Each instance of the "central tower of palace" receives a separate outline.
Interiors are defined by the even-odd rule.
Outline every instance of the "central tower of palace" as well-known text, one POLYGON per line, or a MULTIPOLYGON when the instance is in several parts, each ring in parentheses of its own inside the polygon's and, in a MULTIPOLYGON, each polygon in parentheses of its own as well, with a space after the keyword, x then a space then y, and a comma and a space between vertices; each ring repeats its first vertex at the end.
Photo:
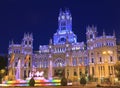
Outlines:
POLYGON ((57 31, 54 35, 53 40, 54 38, 54 45, 59 44, 65 44, 66 42, 67 41, 71 43, 76 43, 77 41, 77 37, 76 36, 72 31, 72 17, 70 12, 67 8, 65 11, 60 10, 58 20, 58 27, 57 31))

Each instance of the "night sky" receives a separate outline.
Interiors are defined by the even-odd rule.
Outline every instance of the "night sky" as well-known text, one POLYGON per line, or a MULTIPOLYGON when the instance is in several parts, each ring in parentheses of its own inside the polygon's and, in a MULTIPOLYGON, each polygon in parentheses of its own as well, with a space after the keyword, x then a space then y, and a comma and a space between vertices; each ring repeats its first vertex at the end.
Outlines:
POLYGON ((0 0, 0 53, 7 53, 8 51, 9 40, 14 40, 15 43, 21 43, 23 36, 24 32, 34 33, 33 34, 34 40, 34 50, 38 50, 40 45, 48 44, 50 38, 53 38, 53 35, 56 31, 58 27, 58 22, 57 22, 59 11, 60 8, 62 8, 63 10, 68 7, 71 12, 73 20, 73 32, 77 35, 78 39, 79 42, 84 41, 85 41, 85 36, 86 28, 88 25, 92 25, 92 24, 98 27, 98 34, 101 35, 103 30, 105 30, 106 34, 112 34, 113 30, 115 30, 117 36, 119 36, 120 34, 119 29, 120 31, 120 2, 116 0, 69 0, 0 0))

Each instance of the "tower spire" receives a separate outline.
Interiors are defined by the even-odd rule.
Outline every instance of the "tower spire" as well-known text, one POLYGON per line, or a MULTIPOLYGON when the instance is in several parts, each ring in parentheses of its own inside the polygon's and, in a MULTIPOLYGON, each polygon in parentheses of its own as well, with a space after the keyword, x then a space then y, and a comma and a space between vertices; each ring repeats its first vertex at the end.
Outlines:
POLYGON ((63 11, 62 13, 62 8, 60 8, 59 12, 59 16, 62 15, 63 11))
POLYGON ((103 30, 103 36, 105 36, 106 35, 104 29, 103 30))
POLYGON ((115 30, 113 30, 113 35, 115 38, 116 35, 115 30))
POLYGON ((72 18, 70 13, 68 9, 65 9, 65 11, 63 11, 60 9, 58 20, 58 24, 59 28, 58 27, 59 30, 58 31, 66 33, 65 32, 72 30, 72 18))
POLYGON ((14 41, 12 39, 11 44, 14 44, 14 41))
POLYGON ((52 45, 52 39, 50 37, 49 44, 52 45))

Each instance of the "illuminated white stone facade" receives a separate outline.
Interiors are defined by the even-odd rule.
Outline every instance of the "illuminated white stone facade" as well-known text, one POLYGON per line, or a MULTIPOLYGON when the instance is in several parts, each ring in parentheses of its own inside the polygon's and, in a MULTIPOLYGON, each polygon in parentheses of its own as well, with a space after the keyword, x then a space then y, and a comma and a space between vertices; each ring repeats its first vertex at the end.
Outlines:
POLYGON ((58 28, 56 33, 54 35, 52 40, 51 38, 48 45, 41 45, 39 46, 39 50, 33 51, 33 38, 32 34, 26 33, 28 34, 24 34, 24 36, 23 40, 21 44, 14 44, 14 42, 12 42, 9 46, 9 52, 10 56, 13 52, 15 54, 15 58, 12 64, 9 64, 9 70, 11 67, 11 73, 10 71, 8 72, 14 75, 16 74, 16 70, 17 63, 19 58, 21 62, 21 79, 27 78, 29 74, 33 67, 37 69, 39 71, 44 71, 44 76, 48 78, 50 72, 49 71, 52 71, 52 77, 59 77, 64 76, 68 79, 73 80, 78 80, 84 73, 87 77, 90 75, 97 79, 98 81, 102 81, 102 79, 107 78, 112 75, 113 76, 115 76, 114 72, 114 68, 113 66, 117 60, 117 54, 116 39, 115 34, 107 36, 104 31, 102 36, 98 36, 97 33, 97 27, 91 26, 93 27, 88 26, 86 30, 86 40, 87 40, 86 44, 83 42, 78 42, 77 40, 77 36, 73 33, 72 28, 72 18, 71 14, 69 10, 65 10, 65 11, 60 10, 59 16, 58 19, 58 28), (29 59, 25 64, 25 59, 26 55, 30 55, 29 59), (52 69, 50 70, 50 61, 52 61, 52 69))

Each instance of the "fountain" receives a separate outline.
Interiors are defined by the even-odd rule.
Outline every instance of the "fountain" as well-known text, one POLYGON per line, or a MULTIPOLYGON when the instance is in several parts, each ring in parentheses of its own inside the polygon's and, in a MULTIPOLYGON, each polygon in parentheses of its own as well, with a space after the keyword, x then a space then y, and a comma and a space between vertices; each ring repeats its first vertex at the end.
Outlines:
POLYGON ((44 80, 45 79, 43 75, 45 73, 42 71, 40 72, 38 71, 34 72, 30 72, 29 75, 29 77, 25 79, 27 80, 30 80, 32 77, 36 80, 44 80))
POLYGON ((16 71, 15 78, 16 76, 16 80, 10 81, 4 81, 3 80, 2 85, 7 86, 29 86, 29 82, 32 77, 34 78, 35 82, 35 86, 49 86, 53 85, 51 86, 56 85, 60 85, 60 79, 53 79, 52 76, 52 62, 51 60, 49 64, 48 75, 48 79, 45 79, 44 75, 44 71, 37 71, 35 67, 34 66, 32 70, 29 74, 29 77, 24 80, 20 79, 21 77, 20 78, 21 68, 21 61, 19 58, 18 63, 16 68, 17 70, 16 71))
POLYGON ((18 79, 19 81, 20 77, 20 71, 21 63, 19 62, 21 62, 19 58, 16 71, 16 79, 18 79))

